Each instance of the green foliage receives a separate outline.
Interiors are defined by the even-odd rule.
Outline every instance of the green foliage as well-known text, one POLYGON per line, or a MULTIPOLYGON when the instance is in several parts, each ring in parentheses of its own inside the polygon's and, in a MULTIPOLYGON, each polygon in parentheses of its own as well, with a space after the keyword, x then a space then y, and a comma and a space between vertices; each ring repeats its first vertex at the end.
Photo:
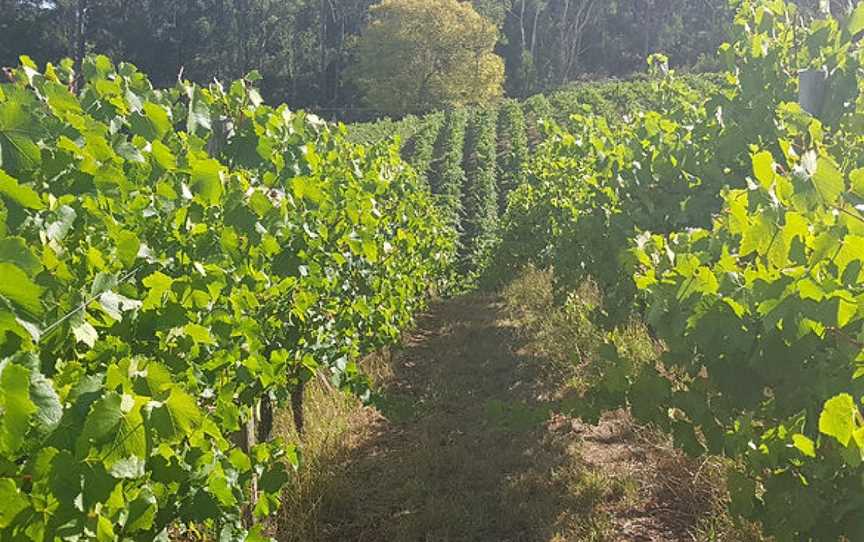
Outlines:
POLYGON ((501 95, 505 64, 493 51, 498 38, 497 27, 477 13, 470 3, 456 0, 383 0, 370 9, 371 21, 356 43, 357 63, 351 66, 352 77, 361 89, 367 104, 385 114, 400 114, 426 112, 445 107, 487 103, 501 95))
POLYGON ((338 387, 361 394, 369 391, 356 363, 360 355, 397 339, 452 260, 453 234, 439 217, 430 196, 391 143, 364 147, 345 141, 345 127, 332 127, 307 114, 266 106, 247 79, 203 88, 187 83, 158 91, 130 64, 113 65, 105 56, 86 59, 78 94, 70 93, 71 62, 40 70, 26 57, 0 92, 0 358, 0 540, 152 540, 188 526, 220 540, 262 539, 258 526, 247 533, 241 516, 265 517, 278 507, 287 467, 298 467, 298 449, 277 440, 242 448, 233 442, 264 395, 282 404, 300 383, 321 372, 338 387), (258 495, 251 495, 252 478, 257 479, 258 495))
POLYGON ((428 184, 430 172, 434 155, 436 142, 443 125, 444 117, 443 113, 433 113, 423 118, 422 124, 413 136, 408 142, 410 148, 410 152, 407 160, 415 169, 422 180, 428 184))
POLYGON ((395 120, 385 117, 372 122, 358 123, 351 125, 346 138, 355 143, 366 145, 372 145, 394 139, 398 137, 401 143, 404 144, 411 139, 420 127, 424 125, 424 117, 419 117, 412 115, 407 115, 401 119, 395 120))
POLYGON ((606 291, 613 320, 627 317, 635 294, 629 269, 621 265, 620 255, 626 248, 635 230, 670 231, 706 220, 719 205, 717 194, 722 179, 697 180, 689 170, 691 164, 711 164, 710 147, 693 144, 712 137, 712 127, 699 96, 689 92, 689 87, 670 75, 650 82, 659 103, 665 94, 676 99, 664 112, 635 110, 628 116, 629 122, 610 122, 605 116, 593 114, 589 108, 570 116, 571 133, 553 124, 546 129, 546 141, 535 150, 535 157, 530 167, 530 181, 510 196, 513 200, 504 221, 504 242, 499 248, 495 273, 512 272, 533 260, 539 267, 554 266, 556 283, 560 292, 591 277, 606 291))
POLYGON ((530 263, 553 269, 558 294, 571 292, 589 278, 600 286, 605 298, 591 320, 612 333, 636 312, 649 324, 664 352, 656 365, 607 345, 596 368, 601 376, 581 403, 584 416, 627 405, 637 419, 664 427, 685 452, 723 454, 737 465, 728 478, 732 513, 761 523, 766 533, 780 540, 861 540, 864 505, 860 486, 864 465, 864 418, 861 413, 864 329, 864 191, 860 46, 838 19, 820 19, 803 26, 795 6, 779 1, 745 0, 740 2, 734 41, 720 49, 729 70, 713 91, 678 80, 661 57, 652 57, 653 76, 646 110, 630 112, 626 122, 613 124, 593 111, 573 116, 567 130, 553 125, 530 166, 531 178, 511 195, 497 261, 505 271, 530 263), (797 72, 802 69, 823 69, 829 74, 823 106, 814 118, 797 105, 797 72))
POLYGON ((462 231, 461 218, 463 206, 463 191, 465 184, 465 171, 463 167, 463 160, 465 141, 465 132, 468 119, 468 112, 464 109, 455 109, 446 113, 443 127, 439 133, 436 152, 438 165, 431 180, 432 193, 438 196, 440 206, 446 221, 458 232, 462 231))
MULTIPOLYGON (((526 99, 522 106, 526 122, 530 145, 534 147, 542 141, 544 133, 543 126, 544 121, 553 119, 554 112, 551 104, 545 95, 539 94, 530 97, 526 99)), ((569 116, 570 111, 566 112, 569 116)))
POLYGON ((496 130, 498 113, 496 109, 486 108, 476 110, 471 117, 466 136, 464 160, 465 164, 466 182, 463 192, 462 239, 461 269, 467 274, 480 273, 485 266, 496 238, 498 225, 498 204, 496 156, 496 130))
POLYGON ((525 180, 525 171, 529 157, 528 138, 523 110, 518 102, 509 99, 500 107, 498 133, 498 156, 497 160, 498 176, 499 214, 503 214, 507 206, 507 198, 510 192, 520 186, 525 180))

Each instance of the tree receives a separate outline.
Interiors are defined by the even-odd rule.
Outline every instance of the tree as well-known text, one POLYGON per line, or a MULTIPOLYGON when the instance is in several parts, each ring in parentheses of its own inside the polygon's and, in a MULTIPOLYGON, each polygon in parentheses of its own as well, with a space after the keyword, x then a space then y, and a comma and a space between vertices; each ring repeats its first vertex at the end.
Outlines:
POLYGON ((368 105, 382 113, 395 115, 424 112, 434 109, 487 102, 501 96, 504 73, 503 60, 492 52, 499 37, 496 26, 478 14, 470 4, 452 0, 384 0, 370 9, 371 21, 356 43, 357 62, 352 68, 352 74, 368 105))

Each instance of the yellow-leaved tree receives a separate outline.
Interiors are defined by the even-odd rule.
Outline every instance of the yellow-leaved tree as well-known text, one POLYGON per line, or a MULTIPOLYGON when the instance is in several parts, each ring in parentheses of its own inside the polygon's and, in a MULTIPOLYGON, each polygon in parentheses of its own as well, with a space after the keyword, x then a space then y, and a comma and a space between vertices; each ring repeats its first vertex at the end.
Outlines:
POLYGON ((384 0, 370 8, 371 21, 356 43, 357 62, 352 66, 353 78, 361 90, 368 105, 382 113, 393 115, 424 112, 445 107, 484 103, 501 96, 504 76, 504 62, 493 50, 498 38, 498 31, 494 24, 478 14, 470 3, 457 0, 384 0))

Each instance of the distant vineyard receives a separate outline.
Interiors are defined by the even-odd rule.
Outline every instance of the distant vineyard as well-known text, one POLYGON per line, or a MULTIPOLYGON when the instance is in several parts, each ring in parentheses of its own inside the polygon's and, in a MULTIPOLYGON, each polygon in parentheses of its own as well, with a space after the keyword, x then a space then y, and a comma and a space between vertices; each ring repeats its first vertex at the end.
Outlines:
MULTIPOLYGON (((384 119, 374 122, 349 125, 347 138, 358 143, 370 143, 399 140, 403 158, 415 168, 421 178, 427 179, 454 227, 461 232, 459 280, 469 286, 488 267, 493 240, 498 234, 498 217, 506 211, 508 194, 525 180, 529 157, 548 135, 544 123, 551 122, 564 127, 572 126, 572 115, 602 118, 611 125, 628 122, 633 115, 664 106, 664 97, 657 93, 657 77, 645 77, 640 79, 580 84, 557 91, 548 96, 536 95, 523 102, 508 99, 496 106, 456 109, 446 113, 439 112, 424 116, 410 115, 400 120, 384 119), (489 115, 497 118, 497 129, 490 131, 489 115), (491 199, 498 199, 497 210, 492 210, 491 199)), ((723 76, 715 74, 685 75, 677 79, 679 91, 687 93, 692 100, 716 91, 723 76)))

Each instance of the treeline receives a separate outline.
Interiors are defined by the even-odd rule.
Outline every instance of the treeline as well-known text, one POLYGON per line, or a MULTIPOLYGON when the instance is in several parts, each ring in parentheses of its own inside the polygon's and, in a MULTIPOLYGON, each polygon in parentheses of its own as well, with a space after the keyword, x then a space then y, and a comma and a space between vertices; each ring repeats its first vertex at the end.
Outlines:
MULTIPOLYGON (((352 42, 364 29, 373 0, 0 0, 0 66, 15 66, 23 53, 41 63, 67 57, 80 60, 85 54, 96 52, 133 62, 150 75, 157 88, 173 85, 182 70, 184 78, 201 83, 238 78, 255 69, 262 74, 261 90, 265 100, 313 110, 330 118, 357 119, 378 117, 378 112, 364 107, 362 97, 348 74, 353 61, 352 42)), ((642 70, 648 53, 667 51, 673 66, 711 66, 700 61, 707 53, 710 57, 725 37, 731 15, 727 0, 474 0, 475 9, 498 25, 499 39, 496 51, 506 62, 506 90, 509 96, 523 98, 579 79, 622 75, 642 70)))

